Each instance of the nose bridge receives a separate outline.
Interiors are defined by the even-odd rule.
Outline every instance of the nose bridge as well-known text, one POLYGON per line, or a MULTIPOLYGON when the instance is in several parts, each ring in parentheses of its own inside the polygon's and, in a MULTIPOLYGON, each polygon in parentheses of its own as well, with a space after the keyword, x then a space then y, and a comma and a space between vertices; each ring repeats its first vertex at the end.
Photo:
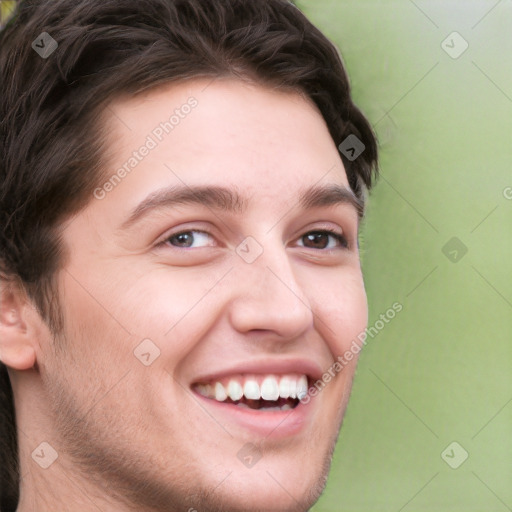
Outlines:
POLYGON ((261 255, 252 263, 245 266, 246 274, 251 276, 264 292, 268 293, 272 292, 278 296, 282 295, 294 297, 295 300, 307 300, 301 287, 297 280, 288 255, 285 248, 279 240, 277 243, 269 237, 266 244, 261 250, 261 255))
POLYGON ((260 255, 253 261, 249 263, 241 256, 238 262, 236 276, 240 283, 239 289, 232 311, 232 319, 236 327, 241 330, 249 330, 253 329, 278 331, 284 336, 296 336, 312 324, 313 316, 309 299, 301 284, 297 279, 285 247, 279 242, 272 242, 269 237, 260 255))

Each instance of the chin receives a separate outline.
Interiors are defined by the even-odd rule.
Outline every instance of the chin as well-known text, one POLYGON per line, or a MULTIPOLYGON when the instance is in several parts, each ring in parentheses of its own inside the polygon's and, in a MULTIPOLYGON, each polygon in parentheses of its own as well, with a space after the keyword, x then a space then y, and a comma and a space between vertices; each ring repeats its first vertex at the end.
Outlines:
POLYGON ((319 498, 326 485, 328 469, 330 464, 324 464, 319 471, 303 473, 308 461, 300 460, 293 464, 283 464, 275 466, 268 465, 258 471, 254 468, 228 474, 224 481, 213 494, 209 495, 205 502, 206 507, 197 506, 197 511, 206 510, 213 512, 307 512, 319 498))

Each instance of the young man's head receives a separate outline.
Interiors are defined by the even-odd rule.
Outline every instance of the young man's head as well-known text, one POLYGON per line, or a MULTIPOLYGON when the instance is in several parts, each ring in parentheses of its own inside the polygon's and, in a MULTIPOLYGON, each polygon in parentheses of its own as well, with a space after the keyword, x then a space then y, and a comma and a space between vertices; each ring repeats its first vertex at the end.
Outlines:
POLYGON ((1 510, 32 511, 307 511, 322 491, 351 388, 361 336, 367 324, 367 305, 356 240, 366 192, 376 175, 377 145, 368 122, 351 101, 347 77, 335 47, 291 4, 283 0, 26 0, 0 36, 0 307, 1 411, 1 510), (341 365, 339 357, 350 349, 355 357, 341 365))

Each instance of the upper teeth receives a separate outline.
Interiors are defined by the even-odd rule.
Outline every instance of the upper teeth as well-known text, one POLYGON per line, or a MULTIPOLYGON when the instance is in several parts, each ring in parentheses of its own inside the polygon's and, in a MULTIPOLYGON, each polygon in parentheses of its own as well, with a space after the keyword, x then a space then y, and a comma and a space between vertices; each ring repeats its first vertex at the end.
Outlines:
POLYGON ((265 400, 276 401, 280 398, 300 398, 307 393, 308 385, 308 378, 304 375, 290 375, 278 377, 274 375, 262 376, 239 376, 212 382, 208 384, 199 384, 195 387, 200 394, 206 397, 214 399, 221 402, 226 401, 228 397, 233 401, 237 401, 244 397, 247 399, 256 400, 263 399, 265 400))

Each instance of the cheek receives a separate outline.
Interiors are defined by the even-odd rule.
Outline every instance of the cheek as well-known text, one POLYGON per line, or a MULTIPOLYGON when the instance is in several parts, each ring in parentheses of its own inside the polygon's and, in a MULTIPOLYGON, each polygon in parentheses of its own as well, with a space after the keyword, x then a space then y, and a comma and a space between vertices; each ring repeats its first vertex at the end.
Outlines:
POLYGON ((156 367, 164 365, 169 372, 173 371, 195 347, 198 341, 207 335, 219 314, 218 301, 215 285, 219 278, 216 272, 195 271, 189 268, 169 270, 168 266, 150 271, 139 281, 139 285, 122 296, 124 306, 122 314, 134 335, 139 341, 148 338, 157 346, 161 356, 155 363, 156 367))
POLYGON ((319 289, 315 294, 316 314, 322 320, 318 322, 318 329, 322 334, 334 356, 341 354, 350 347, 352 343, 366 329, 368 318, 368 305, 362 276, 357 273, 349 275, 344 278, 332 279, 323 291, 319 289))
POLYGON ((60 340, 56 347, 63 346, 57 355, 59 369, 69 380, 69 388, 84 396, 85 402, 91 397, 97 396, 103 389, 110 389, 126 373, 141 366, 135 357, 134 350, 143 339, 148 338, 149 326, 155 323, 148 314, 152 306, 147 297, 143 296, 134 284, 134 277, 122 279, 107 270, 113 268, 106 267, 101 271, 95 268, 82 272, 76 267, 69 267, 69 272, 64 272, 60 283, 61 299, 65 321, 64 339, 60 340))

